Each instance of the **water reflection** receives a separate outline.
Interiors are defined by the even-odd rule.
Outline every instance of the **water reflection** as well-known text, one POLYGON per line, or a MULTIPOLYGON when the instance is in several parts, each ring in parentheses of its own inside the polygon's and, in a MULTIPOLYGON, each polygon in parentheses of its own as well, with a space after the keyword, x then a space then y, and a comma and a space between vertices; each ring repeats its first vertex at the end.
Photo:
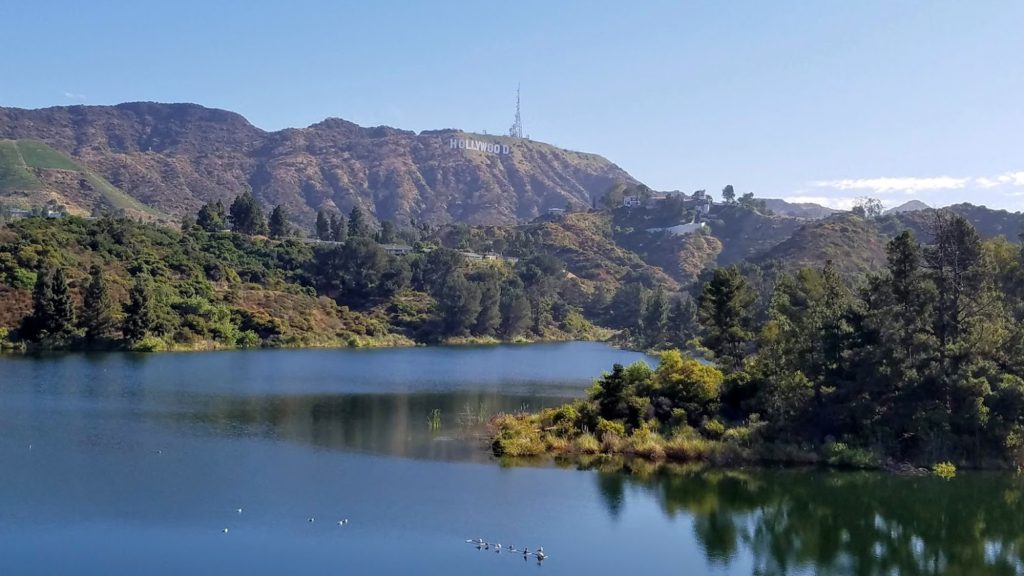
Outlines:
POLYGON ((950 482, 931 477, 910 478, 871 473, 837 473, 803 469, 776 471, 709 470, 698 467, 666 467, 654 470, 645 464, 623 465, 621 474, 612 471, 622 463, 604 461, 588 465, 599 469, 595 477, 607 508, 612 517, 622 514, 623 494, 633 489, 654 496, 667 516, 692 515, 693 535, 710 563, 727 566, 742 556, 751 556, 756 575, 812 574, 899 575, 976 574, 1011 575, 1024 573, 1024 479, 1005 474, 967 473, 950 482))
POLYGON ((485 423, 494 414, 538 409, 561 404, 567 399, 527 395, 512 395, 493 392, 448 392, 442 393, 251 396, 214 396, 195 399, 196 410, 183 417, 204 425, 213 433, 232 436, 260 435, 287 441, 303 443, 326 449, 375 453, 422 459, 484 462, 492 459, 486 444, 485 423))

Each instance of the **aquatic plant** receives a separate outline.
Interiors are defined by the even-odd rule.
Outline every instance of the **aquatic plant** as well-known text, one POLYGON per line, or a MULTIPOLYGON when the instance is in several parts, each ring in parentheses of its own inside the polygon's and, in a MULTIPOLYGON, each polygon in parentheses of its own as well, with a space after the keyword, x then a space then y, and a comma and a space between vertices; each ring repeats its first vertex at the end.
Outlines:
POLYGON ((442 426, 441 410, 434 408, 431 412, 427 420, 428 428, 433 431, 439 430, 442 426))
POLYGON ((939 477, 945 479, 950 479, 955 477, 957 473, 957 467, 951 462, 947 461, 934 464, 932 468, 934 474, 939 477))

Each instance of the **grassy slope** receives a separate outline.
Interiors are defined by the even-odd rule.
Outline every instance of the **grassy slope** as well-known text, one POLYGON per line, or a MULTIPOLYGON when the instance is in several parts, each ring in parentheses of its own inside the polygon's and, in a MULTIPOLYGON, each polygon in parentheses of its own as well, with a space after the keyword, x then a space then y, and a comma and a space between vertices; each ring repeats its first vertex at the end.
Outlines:
POLYGON ((16 192, 32 192, 44 190, 44 186, 29 170, 20 152, 16 141, 8 140, 0 140, 0 194, 16 192))
POLYGON ((160 212, 136 200, 113 185, 103 178, 77 163, 71 158, 41 142, 28 140, 0 140, 0 194, 20 191, 43 192, 47 186, 32 172, 39 171, 59 170, 79 173, 102 198, 109 207, 159 218, 163 216, 160 212))

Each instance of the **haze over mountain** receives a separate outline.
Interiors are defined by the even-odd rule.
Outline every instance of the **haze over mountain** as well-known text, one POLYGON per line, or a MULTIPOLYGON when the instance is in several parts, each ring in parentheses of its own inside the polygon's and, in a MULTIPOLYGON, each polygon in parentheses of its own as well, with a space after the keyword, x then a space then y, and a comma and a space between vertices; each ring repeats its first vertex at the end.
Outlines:
MULTIPOLYGON (((365 128, 341 119, 330 118, 305 128, 265 132, 236 113, 194 105, 138 102, 109 106, 76 106, 35 109, 0 108, 0 139, 39 141, 64 154, 137 200, 175 218, 194 212, 205 202, 220 200, 227 202, 248 188, 266 205, 283 204, 297 223, 310 224, 319 208, 346 211, 357 205, 377 218, 400 221, 461 222, 480 224, 509 224, 534 217, 550 208, 563 208, 570 203, 585 207, 615 183, 636 183, 630 175, 601 156, 565 150, 533 140, 466 133, 452 129, 416 133, 388 127, 365 128)), ((50 195, 86 212, 101 204, 99 195, 82 194, 78 179, 48 179, 45 187, 50 195)))

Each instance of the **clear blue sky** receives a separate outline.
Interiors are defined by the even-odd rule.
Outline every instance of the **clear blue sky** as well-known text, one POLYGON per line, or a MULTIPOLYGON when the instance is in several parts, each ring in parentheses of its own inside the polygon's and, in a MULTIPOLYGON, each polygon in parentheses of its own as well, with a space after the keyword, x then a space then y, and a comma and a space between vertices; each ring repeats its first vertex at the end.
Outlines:
POLYGON ((915 198, 940 205, 964 200, 1020 210, 1024 204, 1024 1, 951 1, 843 0, 730 2, 468 1, 172 1, 7 1, 0 13, 0 106, 34 107, 73 104, 111 104, 130 100, 187 101, 237 111, 263 129, 304 126, 334 115, 365 125, 385 124, 415 130, 454 127, 475 131, 505 132, 512 121, 516 82, 522 82, 524 125, 533 139, 604 155, 656 189, 719 190, 726 184, 763 196, 816 199, 840 206, 865 193, 893 204, 915 198))

